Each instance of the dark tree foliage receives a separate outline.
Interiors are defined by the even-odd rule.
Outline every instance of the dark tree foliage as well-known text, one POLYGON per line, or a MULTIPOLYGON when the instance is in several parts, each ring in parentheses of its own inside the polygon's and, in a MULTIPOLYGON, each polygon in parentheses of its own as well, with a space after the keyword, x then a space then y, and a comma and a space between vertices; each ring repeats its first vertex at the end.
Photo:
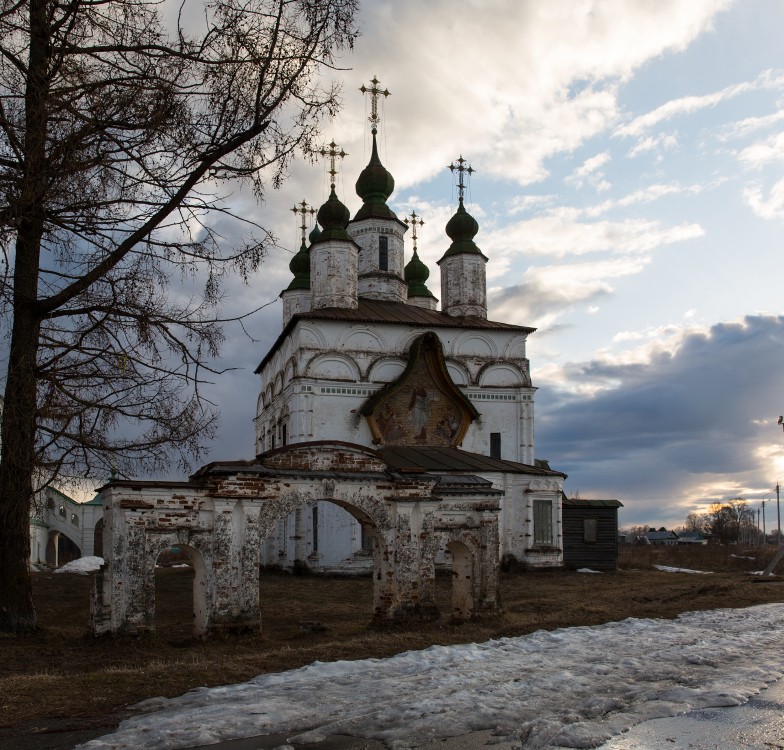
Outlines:
POLYGON ((199 389, 207 363, 217 354, 222 335, 216 312, 222 276, 232 270, 246 277, 256 269, 271 239, 260 226, 242 247, 225 247, 211 228, 216 217, 230 215, 229 183, 248 182, 260 198, 267 185, 279 186, 296 151, 311 149, 321 119, 336 112, 339 94, 326 75, 337 51, 353 45, 356 0, 221 0, 183 3, 176 19, 167 23, 160 14, 169 6, 143 0, 0 0, 0 308, 7 337, 0 465, 0 630, 23 631, 36 627, 27 566, 29 513, 36 486, 64 476, 106 475, 113 466, 125 474, 158 470, 174 459, 184 465, 198 457, 201 441, 210 434, 216 414, 199 389), (195 280, 206 280, 203 293, 185 296, 178 284, 183 278, 192 289, 195 280))

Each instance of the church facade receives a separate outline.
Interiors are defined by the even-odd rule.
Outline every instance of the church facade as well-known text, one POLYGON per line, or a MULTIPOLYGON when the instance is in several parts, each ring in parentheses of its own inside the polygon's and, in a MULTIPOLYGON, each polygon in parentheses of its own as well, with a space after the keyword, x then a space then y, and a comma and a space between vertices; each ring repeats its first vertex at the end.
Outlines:
MULTIPOLYGON (((418 257, 416 243, 417 215, 401 220, 387 205, 395 181, 380 161, 376 144, 377 116, 373 106, 372 157, 356 182, 356 193, 363 203, 353 218, 334 192, 318 212, 318 225, 306 242, 303 204, 302 246, 290 265, 294 279, 283 293, 283 328, 259 365, 260 389, 255 420, 256 454, 281 450, 295 444, 331 439, 375 449, 394 470, 436 472, 443 476, 476 476, 500 491, 500 557, 534 567, 562 565, 561 503, 564 475, 534 460, 534 394, 525 344, 532 328, 487 320, 486 258, 474 242, 479 226, 463 205, 464 176, 471 172, 461 157, 451 168, 459 176, 460 204, 446 227, 445 252, 439 262, 441 273, 441 306, 427 286, 429 271, 418 257), (406 233, 412 233, 411 249, 406 253, 406 233)), ((358 571, 372 567, 369 544, 358 521, 331 504, 318 502, 309 511, 282 520, 273 537, 263 543, 262 560, 265 565, 330 572, 358 571)), ((449 564, 449 549, 439 550, 439 565, 449 564)), ((332 143, 332 173, 339 151, 332 143)))

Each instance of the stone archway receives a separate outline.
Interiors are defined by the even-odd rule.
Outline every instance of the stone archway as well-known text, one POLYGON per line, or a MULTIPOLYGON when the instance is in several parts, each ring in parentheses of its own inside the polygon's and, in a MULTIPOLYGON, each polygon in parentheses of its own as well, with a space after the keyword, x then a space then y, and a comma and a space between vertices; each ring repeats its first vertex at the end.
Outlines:
POLYGON ((470 615, 498 610, 499 492, 489 482, 472 476, 444 477, 419 470, 412 473, 390 467, 378 451, 354 444, 320 441, 290 445, 263 454, 254 460, 209 464, 184 483, 114 481, 101 489, 104 499, 104 541, 105 563, 96 576, 92 610, 93 633, 133 633, 154 629, 154 564, 160 552, 173 544, 194 549, 203 563, 199 623, 199 633, 260 629, 259 570, 261 543, 291 513, 323 500, 347 510, 373 539, 373 620, 380 623, 433 618, 439 616, 433 596, 434 558, 439 539, 455 544, 462 578, 470 582, 470 602, 464 583, 457 587, 461 600, 454 610, 470 615), (469 552, 472 568, 467 571, 469 552))
POLYGON ((78 545, 64 533, 60 531, 54 530, 49 532, 45 553, 46 563, 51 566, 58 567, 81 557, 81 551, 78 545))
MULTIPOLYGON (((198 637, 202 637, 208 634, 209 630, 208 576, 208 570, 202 553, 194 547, 186 544, 177 544, 176 549, 186 557, 193 572, 192 589, 192 612, 193 634, 198 637)), ((153 613, 152 629, 158 630, 158 623, 157 619, 158 609, 156 600, 156 607, 153 613)), ((154 573, 153 578, 157 589, 158 580, 154 573)), ((157 561, 166 550, 172 547, 167 547, 158 556, 157 561)))
MULTIPOLYGON (((259 519, 259 537, 262 541, 274 533, 280 522, 291 514, 314 505, 319 502, 326 502, 344 510, 360 523, 364 534, 373 540, 372 556, 373 604, 372 620, 378 624, 393 619, 390 612, 400 598, 394 556, 390 551, 394 538, 394 520, 386 503, 376 493, 356 491, 355 482, 342 482, 329 478, 300 482, 297 488, 290 486, 273 501, 262 503, 259 519)), ((306 560, 305 537, 297 531, 298 543, 302 545, 302 551, 295 553, 295 559, 306 560)))

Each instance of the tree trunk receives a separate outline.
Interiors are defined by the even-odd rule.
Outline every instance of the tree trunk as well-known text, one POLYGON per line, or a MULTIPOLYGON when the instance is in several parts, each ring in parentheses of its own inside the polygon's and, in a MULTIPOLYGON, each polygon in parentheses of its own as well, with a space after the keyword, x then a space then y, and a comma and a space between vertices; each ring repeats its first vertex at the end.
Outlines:
POLYGON ((26 322, 15 319, 2 425, 2 457, 0 461, 0 631, 23 632, 35 629, 36 622, 29 569, 30 539, 30 513, 33 489, 34 449, 35 445, 34 420, 27 415, 35 415, 35 368, 29 366, 29 358, 35 356, 36 344, 29 345, 30 324, 27 332, 17 332, 26 322), (29 411, 30 392, 32 392, 32 411, 29 411))
POLYGON ((25 106, 24 174, 21 193, 15 206, 18 219, 13 287, 13 304, 14 314, 3 410, 0 456, 0 631, 22 632, 36 629, 36 622, 29 568, 30 539, 29 528, 36 460, 36 371, 40 324, 38 308, 38 284, 48 182, 46 164, 49 28, 46 0, 30 0, 30 46, 25 106))

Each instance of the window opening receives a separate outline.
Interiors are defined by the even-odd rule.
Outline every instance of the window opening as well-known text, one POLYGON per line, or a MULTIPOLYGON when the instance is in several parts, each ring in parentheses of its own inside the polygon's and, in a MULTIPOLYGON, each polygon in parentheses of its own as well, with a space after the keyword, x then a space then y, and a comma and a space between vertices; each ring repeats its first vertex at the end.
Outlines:
POLYGON ((389 261, 388 241, 388 237, 384 236, 379 236, 379 270, 388 271, 389 261))
POLYGON ((314 505, 312 509, 312 551, 317 553, 319 544, 318 525, 318 506, 314 505))
POLYGON ((552 502, 548 500, 535 500, 533 504, 534 518, 534 540, 535 544, 552 544, 553 540, 552 527, 552 502))
POLYGON ((490 433, 490 455, 492 458, 501 459, 501 433, 495 432, 490 433))

